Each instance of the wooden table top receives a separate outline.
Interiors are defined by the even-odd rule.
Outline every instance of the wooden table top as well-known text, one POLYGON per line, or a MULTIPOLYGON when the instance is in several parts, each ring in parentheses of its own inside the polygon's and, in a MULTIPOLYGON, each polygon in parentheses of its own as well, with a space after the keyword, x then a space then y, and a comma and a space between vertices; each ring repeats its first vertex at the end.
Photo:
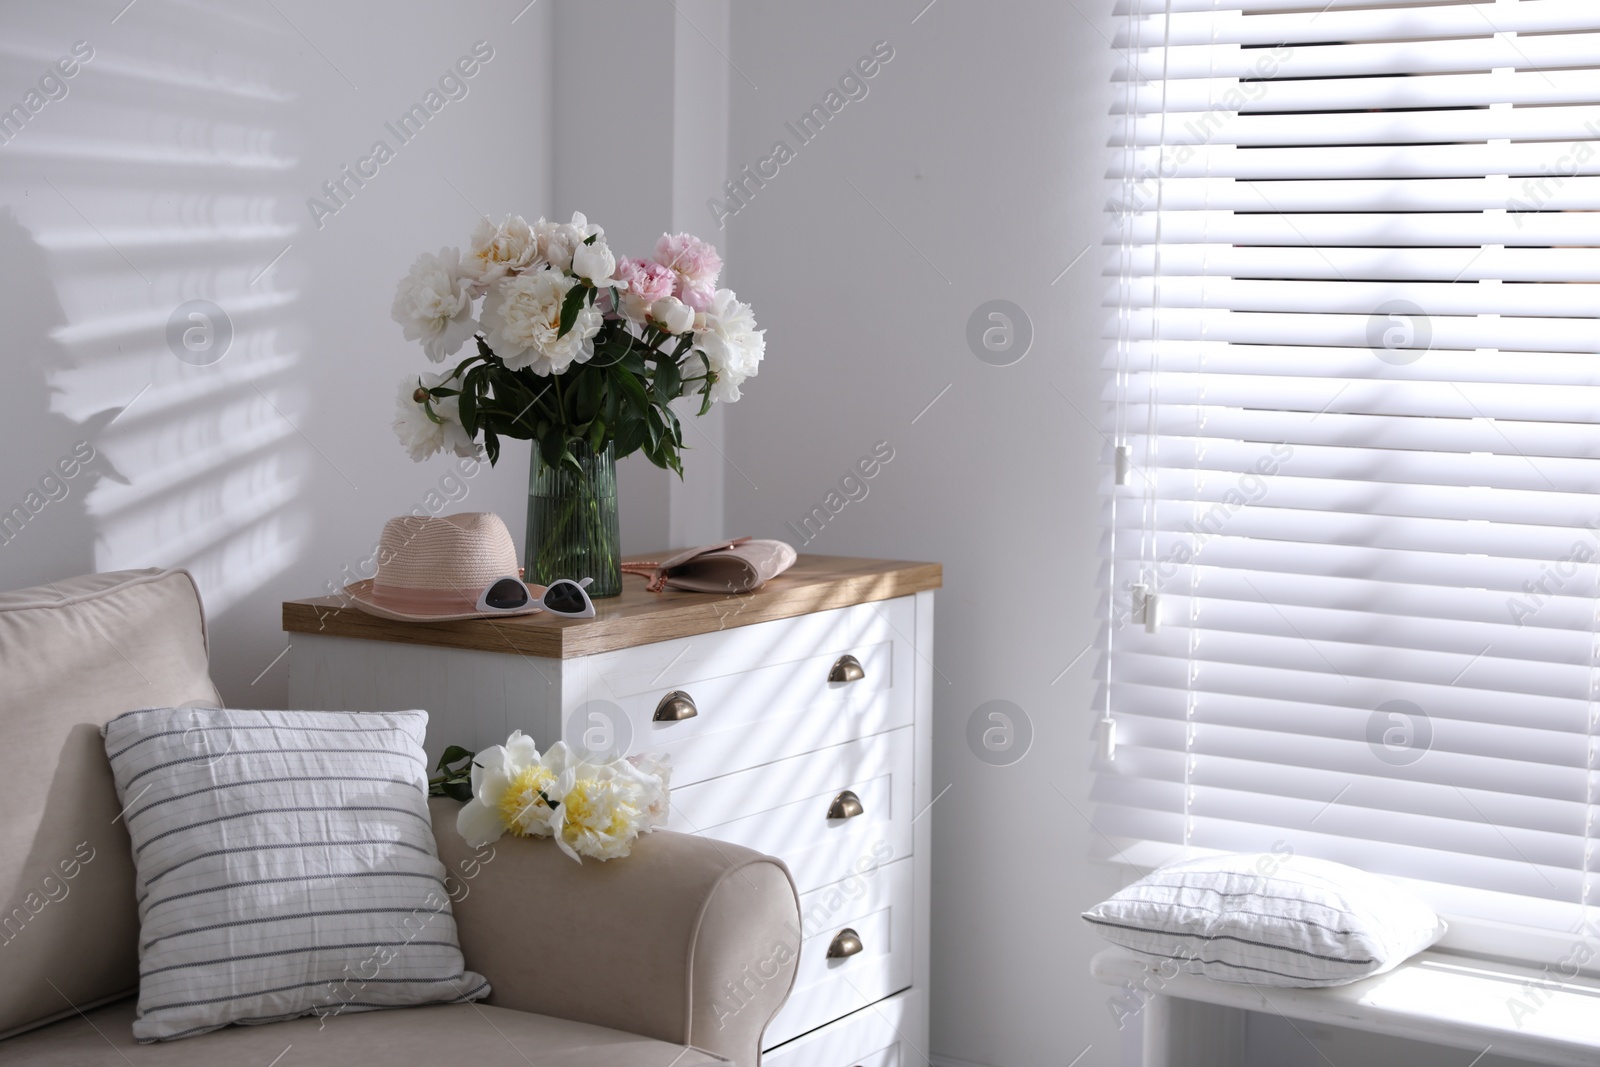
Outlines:
POLYGON ((942 565, 934 563, 838 557, 801 554, 791 568, 752 593, 738 595, 693 593, 669 589, 650 594, 643 578, 624 574, 622 595, 595 601, 595 619, 566 619, 543 613, 506 618, 420 623, 390 620, 363 612, 346 596, 331 596, 283 602, 282 629, 289 632, 430 645, 554 658, 570 658, 913 594, 942 586, 942 565), (736 612, 727 609, 734 596, 742 603, 736 612))

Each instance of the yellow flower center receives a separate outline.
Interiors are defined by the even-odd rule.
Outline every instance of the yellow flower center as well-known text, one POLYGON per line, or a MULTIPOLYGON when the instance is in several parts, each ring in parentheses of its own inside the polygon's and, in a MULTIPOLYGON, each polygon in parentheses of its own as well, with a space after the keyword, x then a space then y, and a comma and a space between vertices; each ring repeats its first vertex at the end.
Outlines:
POLYGON ((613 838, 625 835, 636 813, 626 803, 608 803, 610 789, 591 778, 577 781, 563 800, 566 827, 613 838))
POLYGON ((529 836, 530 827, 543 821, 543 814, 549 807, 539 793, 552 783, 555 777, 552 772, 540 765, 533 765, 518 772, 499 799, 498 809, 503 821, 513 834, 519 836, 529 836))

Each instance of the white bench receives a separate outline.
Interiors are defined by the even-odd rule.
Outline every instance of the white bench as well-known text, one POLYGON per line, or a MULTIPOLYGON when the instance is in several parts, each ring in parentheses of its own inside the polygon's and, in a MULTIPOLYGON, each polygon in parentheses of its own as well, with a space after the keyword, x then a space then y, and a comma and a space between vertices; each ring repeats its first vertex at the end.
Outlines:
POLYGON ((1095 955, 1090 968, 1095 979, 1121 989, 1118 1014, 1136 1015, 1144 1030, 1144 1067, 1198 1067, 1242 1062, 1244 1011, 1276 1013, 1291 1019, 1349 1028, 1481 1052, 1491 1045, 1495 1054, 1566 1067, 1593 1067, 1600 1062, 1600 981, 1584 978, 1564 980, 1536 969, 1429 951, 1386 974, 1341 987, 1307 989, 1226 983, 1163 969, 1120 948, 1110 948, 1095 955))

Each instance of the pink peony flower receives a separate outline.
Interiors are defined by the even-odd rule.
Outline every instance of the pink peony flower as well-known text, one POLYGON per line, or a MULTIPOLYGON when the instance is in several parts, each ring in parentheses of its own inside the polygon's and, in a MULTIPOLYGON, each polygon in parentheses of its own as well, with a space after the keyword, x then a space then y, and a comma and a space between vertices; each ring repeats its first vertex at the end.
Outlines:
POLYGON ((652 260, 629 257, 620 257, 616 272, 617 276, 628 282, 629 291, 639 293, 652 302, 665 296, 671 295, 676 279, 674 273, 668 268, 652 260))
POLYGON ((677 277, 671 270, 651 260, 621 257, 618 261, 614 277, 626 284, 626 291, 622 294, 623 313, 627 318, 642 322, 655 302, 674 293, 677 277))
POLYGON ((682 302, 698 312, 703 312, 710 307, 714 299, 716 290, 714 285, 708 286, 689 286, 685 285, 679 287, 678 296, 682 302))
POLYGON ((705 310, 711 303, 716 291, 716 284, 722 268, 722 260, 714 247, 691 234, 681 233, 674 235, 664 234, 658 239, 655 250, 655 261, 673 272, 676 277, 673 295, 696 310, 705 310))

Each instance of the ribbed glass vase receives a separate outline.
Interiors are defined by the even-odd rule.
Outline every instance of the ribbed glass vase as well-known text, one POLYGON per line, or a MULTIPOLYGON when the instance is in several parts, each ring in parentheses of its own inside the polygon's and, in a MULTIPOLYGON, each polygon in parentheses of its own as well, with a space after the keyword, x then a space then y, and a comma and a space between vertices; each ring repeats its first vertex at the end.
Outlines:
POLYGON ((535 444, 530 470, 526 550, 526 582, 545 586, 555 579, 594 579, 587 591, 592 599, 615 596, 621 592, 615 451, 611 443, 597 453, 581 442, 570 446, 582 470, 545 465, 535 444))

